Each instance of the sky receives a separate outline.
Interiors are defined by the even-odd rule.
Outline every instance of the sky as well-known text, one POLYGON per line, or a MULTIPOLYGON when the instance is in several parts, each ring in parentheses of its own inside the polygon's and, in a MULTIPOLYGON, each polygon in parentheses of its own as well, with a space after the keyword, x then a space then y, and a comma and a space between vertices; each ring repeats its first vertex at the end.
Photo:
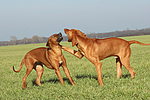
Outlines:
POLYGON ((53 34, 55 33, 62 32, 63 35, 65 35, 64 31, 64 28, 73 28, 78 29, 87 34, 92 33, 102 33, 116 31, 122 31, 127 29, 133 30, 135 29, 150 28, 150 0, 0 0, 0 41, 8 41, 10 40, 10 36, 15 36, 19 39, 23 39, 24 37, 31 38, 35 35, 41 36, 44 37, 48 37, 53 34))

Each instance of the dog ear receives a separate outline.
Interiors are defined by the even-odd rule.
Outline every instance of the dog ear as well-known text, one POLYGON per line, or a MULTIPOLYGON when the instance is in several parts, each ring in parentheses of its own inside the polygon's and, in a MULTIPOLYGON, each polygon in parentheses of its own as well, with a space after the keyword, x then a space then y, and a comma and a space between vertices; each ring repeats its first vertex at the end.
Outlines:
POLYGON ((77 34, 76 31, 73 31, 73 32, 72 36, 73 34, 72 39, 72 47, 74 47, 77 43, 77 37, 76 39, 77 34))
POLYGON ((85 37, 86 35, 86 34, 80 31, 81 30, 76 30, 78 35, 85 37))
POLYGON ((46 46, 50 46, 49 42, 47 40, 47 42, 46 46))
POLYGON ((74 36, 72 40, 72 47, 74 47, 77 43, 76 37, 74 36))
POLYGON ((84 37, 87 35, 81 32, 79 33, 84 37))
POLYGON ((50 41, 51 43, 50 39, 50 37, 47 41, 46 46, 50 47, 50 41))
POLYGON ((64 30, 65 33, 70 30, 66 28, 64 30))

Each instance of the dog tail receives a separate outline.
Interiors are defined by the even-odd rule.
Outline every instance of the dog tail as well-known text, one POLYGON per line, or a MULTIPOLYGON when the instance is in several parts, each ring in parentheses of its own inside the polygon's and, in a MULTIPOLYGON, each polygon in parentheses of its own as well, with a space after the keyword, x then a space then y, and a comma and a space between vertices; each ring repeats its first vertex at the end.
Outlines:
POLYGON ((14 65, 13 67, 13 71, 17 73, 21 71, 19 70, 21 70, 24 63, 24 59, 23 59, 20 65, 20 67, 18 71, 15 70, 14 65))
POLYGON ((130 45, 135 43, 138 44, 147 46, 150 45, 150 43, 147 44, 139 42, 140 41, 133 40, 131 41, 129 41, 129 43, 130 45))

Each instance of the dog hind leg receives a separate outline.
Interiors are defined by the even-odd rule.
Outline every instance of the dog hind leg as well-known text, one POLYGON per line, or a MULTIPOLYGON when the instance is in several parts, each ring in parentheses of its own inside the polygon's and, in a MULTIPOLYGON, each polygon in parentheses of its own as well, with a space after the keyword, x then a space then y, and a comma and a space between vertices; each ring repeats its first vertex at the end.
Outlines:
POLYGON ((37 84, 39 86, 41 86, 41 81, 40 83, 41 79, 41 76, 42 78, 43 72, 44 70, 42 65, 36 65, 36 69, 35 69, 37 73, 36 85, 37 84))
POLYGON ((23 82, 22 89, 26 89, 26 80, 27 76, 31 73, 32 69, 27 69, 26 73, 22 80, 23 80, 23 82))
POLYGON ((121 72, 122 68, 122 64, 119 57, 117 57, 116 60, 116 64, 117 74, 117 78, 120 78, 122 74, 121 72))
POLYGON ((125 57, 127 58, 121 58, 121 61, 124 67, 128 70, 131 75, 132 79, 134 79, 135 75, 135 71, 131 68, 129 60, 129 57, 125 57))

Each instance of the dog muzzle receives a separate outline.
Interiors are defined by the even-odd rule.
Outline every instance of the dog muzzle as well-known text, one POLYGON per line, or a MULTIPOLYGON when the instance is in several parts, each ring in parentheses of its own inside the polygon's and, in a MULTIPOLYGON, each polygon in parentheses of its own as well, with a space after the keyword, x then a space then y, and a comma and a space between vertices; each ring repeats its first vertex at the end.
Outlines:
POLYGON ((59 37, 56 41, 58 42, 62 41, 63 38, 61 32, 58 34, 58 38, 59 37))
POLYGON ((62 35, 61 37, 60 37, 55 41, 60 42, 64 39, 63 38, 62 35))

